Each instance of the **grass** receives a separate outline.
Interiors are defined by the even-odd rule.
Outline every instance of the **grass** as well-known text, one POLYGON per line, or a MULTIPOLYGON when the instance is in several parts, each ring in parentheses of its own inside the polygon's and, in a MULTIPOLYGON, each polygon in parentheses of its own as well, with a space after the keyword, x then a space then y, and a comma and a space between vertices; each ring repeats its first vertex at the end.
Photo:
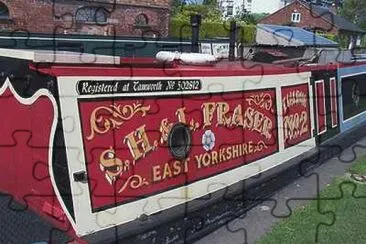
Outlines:
POLYGON ((366 175, 366 156, 365 156, 361 158, 354 164, 349 168, 349 172, 352 173, 357 174, 366 175))
MULTIPOLYGON (((275 224, 271 232, 267 233, 263 238, 257 241, 258 244, 277 243, 330 243, 334 244, 341 243, 366 243, 366 184, 353 182, 349 177, 345 176, 336 178, 329 186, 320 193, 319 200, 312 200, 307 206, 297 208, 290 217, 275 224)), ((349 173, 366 174, 366 157, 363 157, 349 169, 349 173)))

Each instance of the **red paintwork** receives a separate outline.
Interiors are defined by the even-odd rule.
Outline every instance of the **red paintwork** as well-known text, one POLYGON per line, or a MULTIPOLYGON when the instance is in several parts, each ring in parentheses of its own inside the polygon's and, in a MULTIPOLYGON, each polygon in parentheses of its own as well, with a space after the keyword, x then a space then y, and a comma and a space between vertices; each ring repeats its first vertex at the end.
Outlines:
MULTIPOLYGON (((177 97, 168 98, 126 99, 117 98, 94 101, 90 100, 79 100, 79 110, 81 115, 82 131, 90 187, 91 192, 92 207, 95 211, 99 208, 104 208, 123 203, 140 199, 147 196, 218 174, 272 154, 278 150, 276 111, 276 97, 273 89, 239 92, 229 92, 224 94, 187 96, 183 98, 177 97), (159 129, 163 119, 168 119, 169 123, 177 124, 178 120, 176 110, 185 107, 186 124, 190 124, 192 119, 199 124, 198 130, 192 132, 192 147, 188 157, 188 172, 181 171, 178 175, 157 181, 153 181, 153 168, 155 167, 159 169, 158 177, 163 178, 165 164, 169 163, 171 171, 174 171, 174 164, 176 160, 171 156, 167 142, 160 142, 161 134, 159 129), (267 118, 270 123, 268 134, 262 134, 257 131, 234 125, 218 125, 218 113, 216 109, 213 113, 212 123, 204 128, 203 124, 203 104, 225 102, 230 108, 225 117, 230 117, 238 105, 242 106, 242 117, 245 117, 244 113, 252 109, 260 113, 258 118, 267 118), (136 113, 130 120, 124 121, 118 128, 109 130, 105 134, 95 133, 92 139, 88 138, 91 133, 90 119, 93 111, 97 108, 103 106, 110 107, 111 105, 120 106, 121 112, 125 105, 132 105, 133 103, 151 107, 145 117, 140 113, 136 113), (112 184, 106 180, 105 173, 100 167, 100 154, 112 147, 116 150, 116 157, 123 161, 128 160, 131 167, 126 171, 118 175, 116 183, 112 184), (144 125, 150 146, 157 142, 157 148, 136 161, 132 167, 133 158, 127 143, 123 140, 127 135, 144 125), (228 153, 229 147, 251 142, 253 146, 260 145, 260 141, 264 142, 267 147, 260 150, 243 155, 235 154, 236 158, 231 158, 228 153), (147 180, 148 185, 135 189, 128 187, 122 193, 118 193, 122 186, 131 175, 139 175, 147 180), (221 150, 225 150, 222 155, 226 155, 222 162, 207 166, 199 165, 196 156, 204 158, 209 156, 214 157, 210 154, 221 150), (202 137, 206 130, 210 130, 214 133, 216 140, 215 146, 206 152, 202 145, 202 137), (257 105, 252 101, 246 99, 256 96, 257 105)), ((105 121, 122 121, 103 108, 98 114, 103 118, 99 122, 99 130, 104 130, 105 121)), ((257 120, 251 121, 244 118, 246 124, 257 120)), ((127 109, 124 116, 129 114, 127 109)))
MULTIPOLYGON (((154 166, 174 163, 165 143, 159 145, 155 151, 150 152, 143 158, 137 161, 134 167, 128 172, 123 173, 112 187, 106 180, 104 173, 100 169, 98 160, 101 151, 107 149, 111 146, 115 148, 117 156, 124 160, 131 160, 131 154, 128 147, 123 141, 124 137, 135 130, 141 125, 146 124, 146 131, 151 141, 160 139, 159 127, 162 119, 166 118, 172 123, 178 122, 175 113, 178 108, 186 107, 187 122, 194 118, 202 125, 202 114, 201 105, 205 102, 227 102, 231 109, 229 114, 233 113, 232 108, 241 103, 244 109, 248 107, 246 100, 247 96, 259 93, 254 91, 246 91, 213 95, 179 98, 164 98, 157 100, 153 98, 139 100, 144 105, 151 105, 150 111, 146 118, 136 117, 122 125, 119 130, 114 130, 104 135, 98 135, 93 141, 87 141, 85 137, 90 131, 89 121, 92 110, 96 107, 102 105, 120 104, 125 105, 136 101, 119 99, 91 101, 81 101, 79 104, 88 173, 91 192, 92 207, 94 210, 139 199, 143 196, 156 193, 191 182, 208 177, 245 164, 271 154, 278 150, 277 131, 277 123, 274 111, 268 111, 257 106, 258 110, 269 117, 275 126, 272 132, 272 138, 266 141, 263 136, 238 128, 216 127, 214 123, 210 128, 215 134, 216 140, 220 141, 219 145, 230 145, 246 142, 250 140, 257 142, 263 139, 269 147, 262 152, 198 170, 192 157, 190 164, 188 174, 182 174, 159 182, 151 183, 152 175, 150 169, 154 166), (151 184, 143 188, 133 190, 128 189, 122 194, 117 193, 126 178, 133 173, 138 173, 144 176, 151 184), (238 137, 238 133, 243 136, 238 137)), ((18 201, 25 204, 50 221, 56 226, 74 236, 78 242, 82 242, 76 236, 55 195, 49 174, 49 163, 48 152, 52 120, 54 115, 51 101, 46 97, 41 97, 33 105, 24 105, 17 101, 8 89, 0 98, 0 111, 3 116, 1 121, 0 154, 1 159, 0 182, 0 191, 9 193, 18 201)), ((53 76, 84 76, 177 77, 204 77, 257 76, 294 73, 321 70, 335 70, 339 67, 348 66, 344 64, 334 64, 296 67, 248 62, 220 62, 213 66, 191 66, 172 63, 168 67, 162 68, 152 59, 121 59, 121 67, 104 65, 87 65, 30 64, 31 69, 53 76), (122 67, 129 64, 134 67, 122 67)), ((192 132, 193 136, 191 155, 205 154, 201 144, 201 138, 206 129, 200 128, 196 131, 192 132)), ((310 131, 297 138, 285 141, 285 146, 288 147, 310 137, 310 131)), ((302 111, 309 112, 309 108, 294 107, 288 113, 294 113, 302 111)), ((276 100, 274 90, 268 90, 274 105, 276 100)), ((282 94, 289 93, 292 88, 282 88, 282 94)), ((295 88, 306 92, 305 86, 299 86, 295 88)), ((364 62, 352 65, 364 65, 364 62)), ((215 111, 214 122, 217 115, 215 111)))
POLYGON ((310 112, 309 95, 309 90, 308 83, 304 84, 284 87, 281 88, 282 99, 283 105, 282 111, 283 115, 284 140, 285 148, 295 145, 311 137, 311 125, 310 112))
POLYGON ((330 90, 331 108, 331 113, 332 127, 334 127, 338 125, 338 108, 337 97, 338 99, 337 92, 337 83, 335 77, 334 79, 330 79, 330 90))
MULTIPOLYGON (((296 73, 309 71, 322 70, 336 70, 338 66, 347 66, 342 64, 315 65, 311 66, 291 67, 287 67, 283 65, 278 65, 252 62, 250 61, 234 62, 222 61, 214 65, 197 66, 189 65, 183 65, 169 64, 174 67, 163 67, 157 68, 152 64, 153 67, 140 67, 131 66, 127 67, 108 65, 78 65, 48 64, 30 64, 30 68, 39 72, 54 76, 110 76, 149 77, 153 76, 184 77, 206 77, 219 76, 223 77, 234 76, 256 76, 282 74, 296 73)), ((363 63, 359 63, 356 65, 360 65, 363 63)))
POLYGON ((316 118, 317 124, 317 128, 318 134, 320 134, 324 133, 327 129, 326 113, 325 100, 325 96, 324 91, 325 93, 325 87, 324 80, 319 81, 321 82, 317 82, 315 83, 316 101, 316 112, 317 120, 316 118))
POLYGON ((2 115, 0 122, 0 156, 1 160, 0 164, 1 168, 0 173, 0 192, 10 194, 14 200, 27 206, 49 221, 57 227, 75 237, 75 235, 68 220, 63 212, 62 208, 55 195, 49 173, 49 145, 52 122, 54 117, 53 106, 49 98, 45 96, 41 96, 31 105, 25 105, 19 102, 14 96, 8 88, 0 97, 0 112, 2 115))

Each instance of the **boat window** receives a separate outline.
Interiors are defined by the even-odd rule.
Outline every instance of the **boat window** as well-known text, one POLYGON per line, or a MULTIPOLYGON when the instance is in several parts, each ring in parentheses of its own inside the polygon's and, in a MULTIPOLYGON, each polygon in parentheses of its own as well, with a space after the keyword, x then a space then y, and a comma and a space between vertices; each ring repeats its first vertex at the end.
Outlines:
POLYGON ((82 7, 77 10, 76 16, 75 18, 77 23, 92 23, 103 24, 107 23, 108 16, 108 12, 105 8, 101 7, 82 7))
POLYGON ((149 23, 149 21, 146 15, 144 14, 140 14, 136 17, 135 21, 135 25, 138 26, 147 26, 149 23))
POLYGON ((0 2, 0 19, 9 19, 9 12, 8 8, 4 3, 0 2))

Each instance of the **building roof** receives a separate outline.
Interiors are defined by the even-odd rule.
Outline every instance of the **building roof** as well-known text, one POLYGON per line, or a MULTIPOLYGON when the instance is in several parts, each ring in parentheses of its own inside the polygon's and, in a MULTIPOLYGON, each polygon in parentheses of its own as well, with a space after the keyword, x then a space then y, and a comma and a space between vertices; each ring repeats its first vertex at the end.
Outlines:
POLYGON ((317 35, 312 32, 303 29, 298 27, 294 27, 274 25, 264 24, 257 24, 258 30, 263 30, 271 34, 270 39, 266 38, 259 38, 262 40, 257 40, 257 44, 268 45, 273 44, 273 40, 279 44, 282 43, 282 44, 286 43, 286 46, 316 46, 333 47, 337 47, 338 43, 317 35))
POLYGON ((307 6, 311 11, 314 16, 315 17, 319 17, 319 16, 331 23, 338 28, 338 29, 347 31, 352 32, 366 33, 366 32, 356 25, 344 18, 331 12, 328 8, 321 6, 318 5, 301 2, 303 4, 307 6))
POLYGON ((340 16, 333 13, 329 8, 299 0, 294 0, 289 4, 270 15, 265 16, 264 18, 259 21, 260 22, 261 22, 274 15, 280 14, 282 9, 288 8, 290 6, 297 3, 301 4, 311 11, 313 18, 319 18, 319 17, 323 19, 330 24, 334 25, 337 29, 350 32, 362 33, 366 33, 366 31, 362 29, 350 21, 340 16))

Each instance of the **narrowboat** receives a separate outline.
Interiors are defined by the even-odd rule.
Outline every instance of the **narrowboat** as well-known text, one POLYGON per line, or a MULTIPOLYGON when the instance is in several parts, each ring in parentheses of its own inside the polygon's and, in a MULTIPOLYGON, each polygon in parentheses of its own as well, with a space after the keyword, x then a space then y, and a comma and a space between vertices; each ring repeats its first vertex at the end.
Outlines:
POLYGON ((296 57, 287 57, 292 48, 275 49, 266 47, 257 47, 246 51, 251 58, 218 59, 211 54, 161 52, 154 58, 131 58, 58 51, 0 49, 0 110, 2 115, 0 145, 1 164, 0 179, 0 191, 39 215, 57 229, 78 243, 106 243, 121 240, 138 243, 167 243, 191 241, 238 216, 255 202, 297 176, 302 168, 308 168, 335 154, 364 134, 366 119, 366 62, 346 51, 341 55, 334 55, 335 49, 311 49, 316 56, 302 57, 310 51, 307 47, 296 57), (269 56, 276 60, 266 63, 257 60, 269 56), (329 150, 329 146, 336 146, 334 150, 329 150))

